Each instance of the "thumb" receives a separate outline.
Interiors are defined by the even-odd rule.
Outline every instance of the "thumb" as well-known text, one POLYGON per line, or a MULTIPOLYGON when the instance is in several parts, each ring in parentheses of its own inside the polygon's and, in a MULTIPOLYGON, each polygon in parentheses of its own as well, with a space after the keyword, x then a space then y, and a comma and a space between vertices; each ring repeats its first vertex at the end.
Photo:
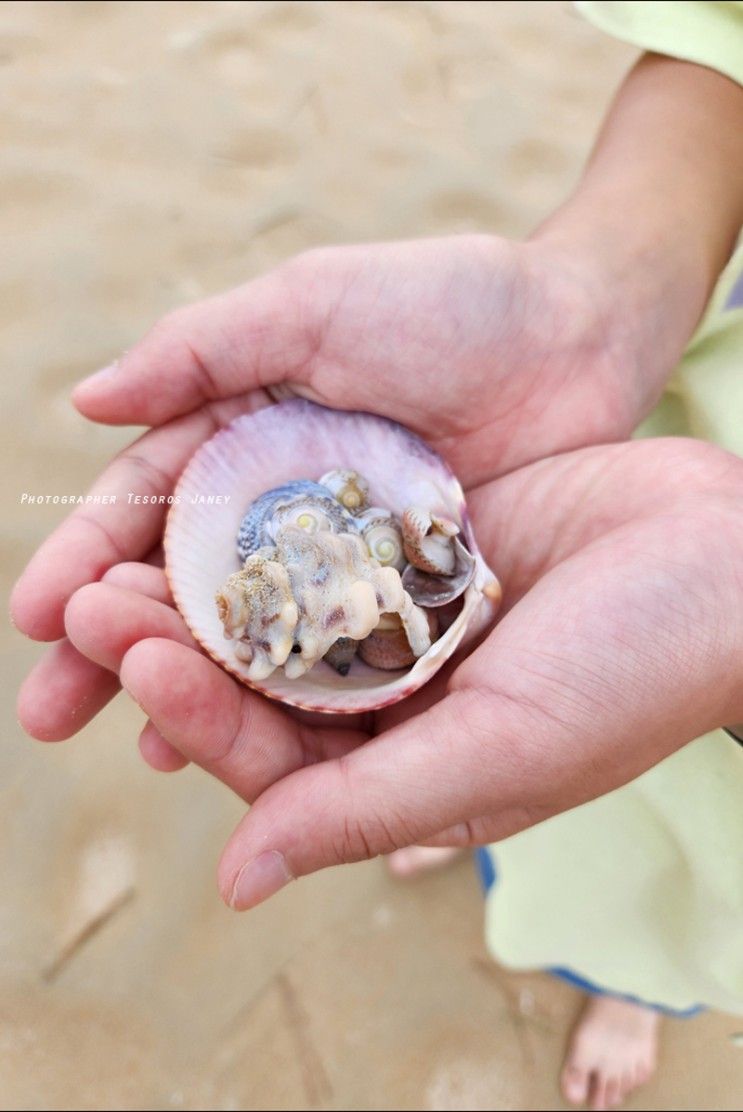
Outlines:
POLYGON ((73 402, 83 415, 101 423, 159 425, 206 403, 290 380, 302 383, 318 344, 311 305, 307 306, 305 270, 294 260, 264 276, 235 289, 169 313, 152 327, 146 336, 111 365, 84 380, 74 389, 73 402))
POLYGON ((306 767, 275 783, 258 798, 229 841, 219 866, 219 886, 224 900, 238 911, 252 907, 269 897, 290 880, 329 866, 370 858, 430 838, 444 828, 467 822, 467 817, 512 807, 511 790, 517 778, 508 776, 507 738, 512 731, 505 722, 500 731, 490 698, 469 690, 454 692, 436 706, 340 758, 306 767), (500 768, 497 783, 483 773, 483 747, 487 740, 488 766, 500 768))

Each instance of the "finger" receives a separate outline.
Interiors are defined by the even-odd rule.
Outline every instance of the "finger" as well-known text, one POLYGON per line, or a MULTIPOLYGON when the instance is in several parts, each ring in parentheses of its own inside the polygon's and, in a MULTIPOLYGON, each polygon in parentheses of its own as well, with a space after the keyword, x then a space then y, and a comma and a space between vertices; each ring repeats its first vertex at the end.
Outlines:
POLYGON ((364 732, 337 727, 308 727, 290 717, 284 709, 240 685, 206 657, 171 641, 154 639, 138 642, 126 655, 121 666, 122 685, 149 716, 158 732, 184 755, 220 779, 249 802, 270 784, 308 762, 339 756, 365 739, 364 732))
POLYGON ((469 814, 485 813, 501 801, 505 811, 516 807, 514 794, 518 781, 512 756, 508 756, 509 708, 504 705, 502 718, 494 701, 482 702, 470 692, 454 692, 436 706, 338 759, 296 771, 268 789, 257 800, 227 846, 220 865, 219 882, 224 899, 238 909, 254 906, 292 877, 300 876, 330 865, 359 860, 425 841, 443 829, 466 821, 469 814), (499 763, 502 771, 495 786, 493 774, 485 775, 486 766, 499 763))
POLYGON ((137 642, 150 637, 167 638, 193 648, 196 644, 179 613, 169 606, 130 590, 103 582, 87 585, 76 592, 68 603, 65 616, 67 635, 76 648, 89 659, 117 673, 125 654, 137 642))
POLYGON ((22 684, 17 701, 17 713, 21 726, 30 736, 43 741, 59 741, 67 739, 81 729, 112 699, 119 689, 117 676, 82 656, 67 639, 63 639, 48 649, 22 684))
MULTIPOLYGON (((24 681, 18 703, 19 720, 26 732, 41 740, 56 741, 68 739, 84 727, 118 692, 119 684, 108 669, 85 657, 65 638, 48 649, 24 681)), ((149 566, 131 563, 116 566, 104 577, 107 582, 115 583, 158 600, 169 601, 169 593, 163 572, 149 566)))
POLYGON ((593 1112, 607 1112, 608 1105, 606 1099, 606 1084, 603 1073, 596 1071, 593 1076, 589 1098, 589 1106, 593 1112))
POLYGON ((141 755, 148 765, 156 771, 165 772, 172 772, 180 770, 187 766, 190 762, 162 736, 152 722, 148 721, 140 734, 139 741, 139 747, 141 755))
POLYGON ((692 632, 717 609, 719 578, 702 599, 698 588, 707 552, 688 531, 685 514, 672 527, 668 515, 622 531, 621 543, 600 539, 550 571, 531 589, 452 678, 452 692, 441 702, 338 761, 298 771, 261 795, 229 843, 220 866, 220 890, 235 907, 248 907, 266 897, 271 883, 345 861, 354 861, 432 838, 447 828, 470 824, 473 816, 493 816, 484 830, 469 829, 467 841, 492 841, 625 783, 721 719, 717 694, 710 691, 710 679, 733 655, 736 633, 711 643, 701 631, 699 647, 692 647, 692 632), (697 592, 684 591, 675 564, 670 575, 666 563, 670 526, 678 562, 682 550, 697 592))
POLYGON ((545 818, 550 817, 551 812, 540 813, 537 807, 518 806, 504 807, 494 814, 482 816, 444 828, 437 833, 422 839, 419 844, 432 847, 458 848, 462 849, 482 847, 498 841, 545 818))
POLYGON ((611 1109, 617 1107, 621 1100, 621 1077, 610 1076, 606 1081, 605 1092, 605 1100, 607 1109, 611 1109))
POLYGON ((164 501, 133 502, 129 496, 167 500, 182 469, 199 444, 238 413, 256 407, 256 399, 241 398, 173 422, 167 426, 147 433, 119 455, 103 473, 90 492, 93 497, 106 497, 110 501, 81 506, 41 545, 16 584, 11 599, 11 613, 17 628, 35 640, 58 640, 64 633, 64 608, 77 587, 98 580, 113 564, 141 559, 160 539, 167 507, 164 501))
POLYGON ((131 561, 115 565, 107 571, 103 577, 102 582, 112 586, 125 589, 134 593, 148 597, 163 604, 173 606, 173 601, 168 582, 162 568, 145 563, 131 561))
POLYGON ((75 390, 72 401, 85 416, 102 423, 158 425, 208 402, 281 382, 285 378, 299 379, 316 350, 316 330, 291 279, 293 268, 285 266, 248 284, 169 314, 112 366, 83 381, 75 390))

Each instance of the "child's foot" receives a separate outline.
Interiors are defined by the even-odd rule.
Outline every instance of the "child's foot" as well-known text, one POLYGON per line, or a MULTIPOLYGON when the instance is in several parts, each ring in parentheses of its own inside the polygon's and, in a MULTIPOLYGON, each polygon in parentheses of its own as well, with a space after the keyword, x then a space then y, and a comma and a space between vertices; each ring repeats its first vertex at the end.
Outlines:
POLYGON ((421 873, 441 868, 459 856, 462 850, 456 847, 438 847, 412 846, 395 851, 387 856, 387 865, 390 873, 398 879, 409 879, 421 873))
POLYGON ((561 1088, 566 1101, 575 1104, 588 1104, 591 1109, 604 1110, 618 1107, 631 1092, 649 1080, 655 1071, 657 1062, 659 1014, 651 1009, 606 996, 589 997, 572 1035, 561 1075, 561 1088))

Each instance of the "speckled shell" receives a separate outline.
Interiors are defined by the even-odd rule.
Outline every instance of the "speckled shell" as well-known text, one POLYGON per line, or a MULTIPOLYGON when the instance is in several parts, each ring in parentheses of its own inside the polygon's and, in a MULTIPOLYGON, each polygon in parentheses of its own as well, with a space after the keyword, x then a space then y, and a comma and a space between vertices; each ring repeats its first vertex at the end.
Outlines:
POLYGON ((166 572, 176 604, 197 641, 213 659, 244 683, 283 703, 314 711, 341 714, 379 709, 411 694, 431 678, 468 635, 473 635, 492 621, 499 592, 497 581, 477 550, 459 483, 438 455, 418 437, 393 422, 369 414, 335 411, 295 398, 238 418, 202 446, 190 460, 175 489, 176 500, 169 513, 165 537, 166 572), (334 469, 360 470, 368 481, 373 502, 400 516, 408 505, 418 505, 459 524, 463 541, 476 559, 476 572, 463 597, 461 612, 426 653, 408 671, 382 673, 356 660, 348 676, 341 676, 323 660, 300 678, 289 679, 279 670, 260 683, 247 680, 247 666, 236 657, 231 643, 225 640, 214 597, 229 575, 240 568, 235 542, 246 507, 267 491, 293 481, 320 476, 334 469), (222 495, 222 504, 215 504, 207 496, 222 495))
POLYGON ((244 560, 262 547, 273 543, 275 539, 271 527, 276 517, 281 515, 288 521, 287 512, 295 509, 298 513, 306 506, 311 509, 316 509, 327 518, 333 532, 347 531, 356 533, 358 529, 355 520, 333 496, 325 486, 312 481, 303 480, 286 483, 264 493, 247 508, 240 525, 237 537, 237 548, 240 559, 244 560))

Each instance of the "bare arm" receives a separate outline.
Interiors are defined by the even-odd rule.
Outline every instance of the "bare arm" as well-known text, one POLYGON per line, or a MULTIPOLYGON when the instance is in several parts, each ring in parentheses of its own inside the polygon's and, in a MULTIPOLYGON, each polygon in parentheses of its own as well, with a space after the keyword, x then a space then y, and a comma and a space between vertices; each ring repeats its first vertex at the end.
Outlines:
POLYGON ((717 279, 729 259, 743 221, 743 88, 724 76, 705 67, 649 53, 633 68, 620 88, 599 135, 581 182, 568 200, 534 233, 533 242, 540 249, 570 254, 582 268, 590 259, 600 288, 609 292, 607 327, 617 345, 638 372, 638 406, 645 411, 648 396, 657 397, 703 313, 717 279))

